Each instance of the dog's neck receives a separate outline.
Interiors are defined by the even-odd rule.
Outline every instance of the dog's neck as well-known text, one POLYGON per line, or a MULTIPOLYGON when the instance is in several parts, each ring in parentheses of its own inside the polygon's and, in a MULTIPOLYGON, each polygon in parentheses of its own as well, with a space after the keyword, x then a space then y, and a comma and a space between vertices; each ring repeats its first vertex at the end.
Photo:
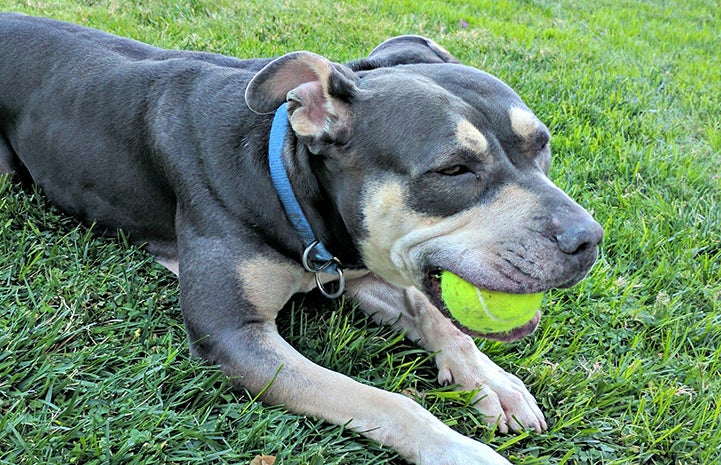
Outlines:
MULTIPOLYGON (((287 216, 303 246, 303 252, 301 259, 303 265, 308 271, 316 273, 326 273, 335 274, 342 278, 343 266, 338 258, 327 249, 323 242, 318 239, 295 194, 289 178, 286 163, 283 156, 286 137, 289 131, 289 123, 286 103, 284 103, 276 110, 270 132, 268 147, 268 159, 271 177, 276 191, 281 201, 287 216)), ((328 297, 337 297, 343 289, 327 290, 320 286, 322 293, 328 297)))

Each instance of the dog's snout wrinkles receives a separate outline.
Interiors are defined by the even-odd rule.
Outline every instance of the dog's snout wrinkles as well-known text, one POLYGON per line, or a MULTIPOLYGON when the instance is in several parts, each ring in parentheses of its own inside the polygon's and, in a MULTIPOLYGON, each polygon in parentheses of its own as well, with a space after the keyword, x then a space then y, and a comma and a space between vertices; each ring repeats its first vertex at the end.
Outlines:
POLYGON ((579 253, 596 247, 601 241, 603 237, 603 227, 592 219, 588 218, 583 220, 570 222, 566 227, 560 230, 556 236, 559 247, 564 253, 571 254, 579 253))

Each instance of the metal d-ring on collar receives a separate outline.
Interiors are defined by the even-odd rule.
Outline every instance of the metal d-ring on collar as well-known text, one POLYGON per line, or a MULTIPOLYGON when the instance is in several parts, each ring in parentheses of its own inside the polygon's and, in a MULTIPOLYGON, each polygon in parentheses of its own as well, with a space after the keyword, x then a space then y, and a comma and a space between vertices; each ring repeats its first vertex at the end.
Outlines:
POLYGON ((316 283, 319 290, 326 298, 337 298, 344 292, 345 284, 345 280, 342 266, 339 260, 335 257, 319 265, 315 265, 310 257, 311 254, 315 248, 323 245, 316 240, 305 248, 302 257, 302 264, 307 271, 314 273, 316 283), (335 270, 338 277, 338 286, 336 290, 332 292, 325 288, 320 276, 321 272, 327 272, 326 270, 330 271, 335 270))
POLYGON ((289 124, 285 102, 276 111, 271 128, 268 146, 268 155, 271 178, 287 215, 303 244, 302 264, 306 270, 314 274, 317 286, 322 294, 328 298, 337 298, 344 292, 345 284, 343 273, 343 268, 339 260, 329 252, 316 238, 305 215, 302 210, 293 192, 282 156, 282 151, 289 124), (321 277, 321 273, 336 273, 338 278, 338 288, 334 291, 330 291, 324 287, 321 277))

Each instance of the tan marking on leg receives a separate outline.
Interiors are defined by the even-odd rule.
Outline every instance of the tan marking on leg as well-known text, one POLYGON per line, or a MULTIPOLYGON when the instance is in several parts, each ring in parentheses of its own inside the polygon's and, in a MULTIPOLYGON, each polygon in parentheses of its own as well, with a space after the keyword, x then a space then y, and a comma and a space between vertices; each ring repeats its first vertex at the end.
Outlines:
POLYGON ((258 257, 240 263, 236 269, 243 293, 250 304, 269 320, 275 319, 279 310, 283 307, 293 294, 305 289, 310 285, 309 280, 312 276, 299 267, 279 260, 275 260, 265 257, 258 257))
MULTIPOLYGON (((393 449, 409 462, 420 465, 442 464, 467 465, 476 464, 511 465, 487 446, 454 431, 410 398, 359 383, 346 376, 316 365, 301 355, 275 332, 269 332, 256 340, 256 346, 262 349, 254 354, 265 358, 256 361, 260 366, 266 368, 279 368, 272 383, 268 384, 261 398, 264 402, 282 405, 294 412, 321 418, 335 424, 344 426, 393 449)), ((257 384, 250 392, 258 392, 264 385, 257 384)), ((240 360, 238 365, 247 366, 246 360, 240 360)))
POLYGON ((510 429, 516 431, 526 428, 532 428, 539 432, 547 428, 546 422, 534 398, 519 379, 504 371, 478 350, 473 340, 454 326, 428 299, 421 291, 415 288, 398 289, 372 275, 349 283, 348 295, 360 304, 361 308, 378 323, 391 325, 395 329, 405 332, 406 336, 430 352, 436 354, 436 362, 439 370, 438 377, 439 384, 458 384, 460 389, 469 391, 480 389, 475 405, 488 424, 497 424, 500 431, 506 432, 510 429))
POLYGON ((485 153, 488 147, 488 141, 482 133, 466 119, 462 119, 457 123, 456 132, 456 136, 462 146, 480 155, 485 153))
POLYGON ((540 128, 541 124, 537 117, 529 111, 518 107, 512 107, 509 111, 509 117, 513 131, 519 136, 524 139, 530 138, 536 134, 540 128))
POLYGON ((156 256, 155 261, 173 273, 177 276, 179 276, 179 263, 177 259, 170 259, 156 256))

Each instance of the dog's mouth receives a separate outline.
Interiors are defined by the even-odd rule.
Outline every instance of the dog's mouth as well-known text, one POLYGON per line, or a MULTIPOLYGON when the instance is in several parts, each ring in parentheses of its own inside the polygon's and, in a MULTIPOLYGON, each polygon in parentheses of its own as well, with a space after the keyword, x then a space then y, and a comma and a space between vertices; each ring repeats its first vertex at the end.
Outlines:
POLYGON ((533 333, 538 326, 541 318, 541 312, 539 309, 531 320, 520 326, 505 332, 480 333, 464 326, 454 319, 449 310, 443 302, 441 287, 441 275, 443 270, 439 268, 435 268, 426 273, 424 281, 424 291, 434 305, 462 331, 474 337, 478 337, 503 342, 512 342, 523 338, 533 333))

